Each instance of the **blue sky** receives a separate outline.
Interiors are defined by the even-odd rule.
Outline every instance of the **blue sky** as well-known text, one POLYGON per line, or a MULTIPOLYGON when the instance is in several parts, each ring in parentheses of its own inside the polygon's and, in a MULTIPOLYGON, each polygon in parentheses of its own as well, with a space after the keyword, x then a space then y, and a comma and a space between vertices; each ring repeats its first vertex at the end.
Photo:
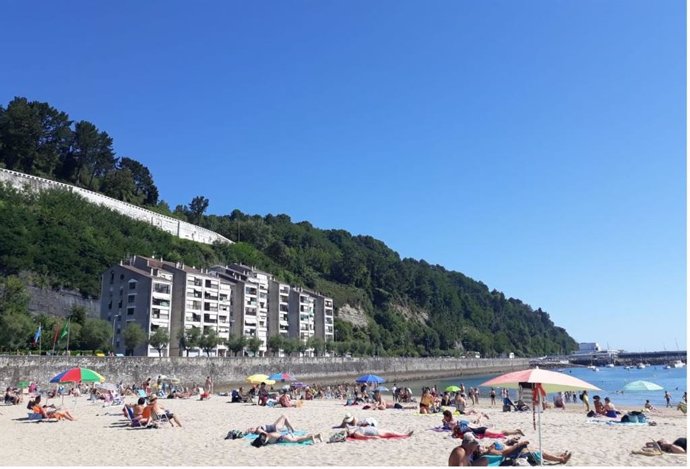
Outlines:
POLYGON ((686 297, 685 4, 681 1, 590 0, 566 1, 200 1, 37 2, 5 0, 2 4, 3 50, 0 103, 17 96, 49 102, 76 120, 87 119, 113 136, 118 155, 137 158, 151 169, 162 196, 172 207, 203 194, 211 200, 209 213, 226 214, 237 208, 249 214, 286 213, 295 221, 307 220, 319 228, 338 228, 379 238, 398 253, 456 270, 547 312, 578 341, 594 341, 629 350, 668 350, 686 346, 686 297))

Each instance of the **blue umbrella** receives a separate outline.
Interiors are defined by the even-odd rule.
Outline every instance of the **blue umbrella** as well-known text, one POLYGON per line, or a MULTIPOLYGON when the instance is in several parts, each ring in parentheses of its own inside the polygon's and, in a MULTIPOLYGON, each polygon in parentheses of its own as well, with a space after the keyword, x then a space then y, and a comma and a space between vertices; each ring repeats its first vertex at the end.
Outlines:
POLYGON ((277 381, 295 381, 295 379, 290 373, 284 372, 279 372, 273 374, 269 376, 269 379, 277 381))
POLYGON ((359 377, 356 380, 357 383, 375 383, 379 384, 385 382, 385 379, 379 376, 371 374, 367 374, 359 377))

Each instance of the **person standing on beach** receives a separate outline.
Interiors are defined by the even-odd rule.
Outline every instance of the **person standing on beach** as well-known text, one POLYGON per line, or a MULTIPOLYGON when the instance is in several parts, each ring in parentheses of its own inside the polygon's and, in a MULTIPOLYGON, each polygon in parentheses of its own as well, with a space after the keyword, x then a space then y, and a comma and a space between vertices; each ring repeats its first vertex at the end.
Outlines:
POLYGON ((671 396, 669 392, 667 391, 665 391, 664 398, 666 401, 666 408, 671 407, 670 400, 671 402, 671 396))
POLYGON ((496 395, 496 393, 494 388, 492 386, 490 393, 490 403, 492 407, 496 404, 496 399, 495 401, 496 395))
POLYGON ((213 391, 213 381, 211 377, 207 375, 206 380, 204 386, 204 391, 210 395, 213 391))
POLYGON ((580 398, 582 401, 588 414, 590 411, 590 407, 588 395, 588 391, 584 389, 580 395, 580 398))

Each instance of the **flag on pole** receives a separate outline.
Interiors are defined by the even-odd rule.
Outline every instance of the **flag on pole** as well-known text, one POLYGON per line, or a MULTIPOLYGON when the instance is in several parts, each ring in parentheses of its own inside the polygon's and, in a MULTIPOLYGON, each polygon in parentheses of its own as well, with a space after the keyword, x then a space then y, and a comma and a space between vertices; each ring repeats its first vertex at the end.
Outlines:
POLYGON ((60 333, 59 340, 61 340, 68 335, 69 331, 69 321, 70 320, 66 321, 60 333))
POLYGON ((39 339, 41 338, 42 332, 42 326, 40 323, 36 332, 33 339, 33 343, 34 345, 38 343, 39 339))
POLYGON ((60 329, 59 328, 59 324, 57 321, 54 326, 54 333, 53 346, 53 350, 54 352, 55 345, 57 342, 60 329))

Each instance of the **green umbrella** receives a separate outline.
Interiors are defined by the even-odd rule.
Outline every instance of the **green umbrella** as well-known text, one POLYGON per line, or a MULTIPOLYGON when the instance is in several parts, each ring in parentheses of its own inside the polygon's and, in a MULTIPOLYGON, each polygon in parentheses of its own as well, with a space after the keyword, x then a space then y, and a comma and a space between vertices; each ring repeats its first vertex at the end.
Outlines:
POLYGON ((457 386, 453 385, 446 387, 445 391, 450 392, 456 392, 460 391, 460 388, 457 386))
POLYGON ((660 386, 651 382, 640 380, 634 381, 627 384, 623 387, 623 391, 659 391, 664 389, 660 386))
POLYGON ((27 381, 20 381, 17 385, 17 387, 22 389, 30 387, 29 386, 29 382, 27 381))

